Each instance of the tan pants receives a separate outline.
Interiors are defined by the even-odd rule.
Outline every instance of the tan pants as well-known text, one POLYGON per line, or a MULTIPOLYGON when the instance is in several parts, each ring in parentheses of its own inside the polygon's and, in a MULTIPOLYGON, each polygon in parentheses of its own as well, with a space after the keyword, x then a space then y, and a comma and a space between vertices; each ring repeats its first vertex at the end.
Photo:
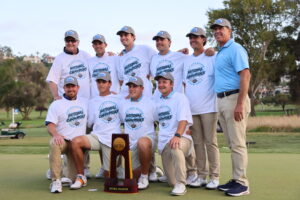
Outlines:
POLYGON ((74 181, 76 177, 76 170, 73 158, 72 157, 70 149, 69 151, 70 146, 70 142, 68 141, 63 141, 65 142, 61 145, 56 145, 54 142, 53 137, 50 141, 49 163, 52 176, 52 180, 60 179, 61 177, 62 167, 61 154, 66 154, 67 156, 67 167, 68 168, 64 169, 64 175, 74 181))
POLYGON ((184 137, 182 137, 180 143, 180 147, 175 149, 171 149, 168 143, 163 150, 161 157, 162 157, 162 162, 165 174, 167 176, 168 182, 170 186, 174 186, 177 183, 181 183, 186 184, 186 166, 185 159, 188 155, 189 157, 190 150, 192 143, 192 141, 184 137))
POLYGON ((190 154, 185 158, 186 163, 187 175, 187 176, 191 176, 195 174, 197 174, 197 167, 195 162, 196 158, 196 156, 194 148, 192 148, 192 150, 190 154))
POLYGON ((196 158, 197 172, 199 177, 205 180, 209 174, 210 179, 218 180, 220 172, 220 156, 218 147, 216 131, 217 123, 217 112, 214 113, 210 113, 197 115, 193 115, 193 125, 190 129, 192 130, 192 136, 194 144, 194 148, 196 153, 196 158))
POLYGON ((246 173, 248 163, 248 159, 246 143, 246 128, 248 116, 250 112, 250 100, 248 96, 246 98, 244 104, 244 116, 243 120, 239 122, 235 121, 234 116, 234 110, 236 106, 237 102, 238 94, 233 94, 229 96, 222 98, 218 98, 219 120, 223 130, 226 139, 230 149, 231 149, 232 169, 232 173, 233 179, 246 186, 249 185, 246 173))

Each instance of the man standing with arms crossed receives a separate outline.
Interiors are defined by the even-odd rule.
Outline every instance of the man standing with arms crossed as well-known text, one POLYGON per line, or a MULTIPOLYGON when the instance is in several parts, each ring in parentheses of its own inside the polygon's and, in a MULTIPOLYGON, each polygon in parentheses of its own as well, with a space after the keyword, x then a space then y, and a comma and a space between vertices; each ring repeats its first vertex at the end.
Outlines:
POLYGON ((68 174, 65 175, 73 181, 75 180, 76 170, 72 156, 71 157, 72 153, 70 148, 71 144, 71 140, 77 136, 85 135, 86 131, 87 115, 87 99, 83 98, 77 96, 79 88, 78 82, 76 78, 71 76, 69 76, 64 79, 64 84, 63 88, 65 92, 62 99, 52 102, 49 108, 45 122, 47 126, 48 131, 51 136, 50 145, 49 161, 52 178, 52 182, 50 186, 50 191, 53 193, 58 193, 62 192, 61 173, 61 153, 67 154, 68 164, 67 162, 68 174))
POLYGON ((134 177, 138 179, 138 189, 146 189, 149 185, 149 174, 151 161, 154 154, 155 149, 156 145, 156 137, 154 128, 154 124, 155 106, 151 99, 143 94, 144 87, 143 86, 143 81, 140 77, 136 76, 130 78, 126 84, 129 89, 129 96, 130 98, 123 101, 120 111, 124 125, 126 134, 129 134, 130 144, 130 148, 132 152, 132 165, 134 177))
POLYGON ((173 91, 174 79, 170 72, 164 72, 155 77, 158 82, 158 88, 161 94, 161 97, 156 99, 156 115, 159 122, 158 145, 158 149, 162 157, 162 161, 164 169, 169 185, 173 186, 172 195, 184 195, 186 192, 186 158, 190 155, 193 150, 193 144, 191 136, 185 134, 189 126, 192 125, 192 117, 188 100, 184 94, 173 91))
POLYGON ((213 31, 214 36, 219 45, 219 51, 216 57, 215 66, 215 83, 214 87, 217 94, 217 99, 219 115, 219 120, 231 151, 233 178, 226 184, 218 186, 218 190, 225 191, 225 195, 236 196, 246 195, 250 193, 249 188, 249 183, 246 175, 246 171, 248 163, 248 159, 246 143, 246 131, 247 119, 250 112, 250 100, 248 96, 248 91, 251 75, 249 69, 248 55, 245 49, 239 44, 235 42, 231 37, 232 30, 230 22, 227 19, 221 18, 215 21, 210 27, 213 31))

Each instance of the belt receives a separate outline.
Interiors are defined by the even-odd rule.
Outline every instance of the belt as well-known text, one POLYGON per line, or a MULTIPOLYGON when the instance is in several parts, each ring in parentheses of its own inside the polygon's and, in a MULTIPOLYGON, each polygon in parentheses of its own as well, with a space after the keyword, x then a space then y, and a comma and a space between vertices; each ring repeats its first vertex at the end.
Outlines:
POLYGON ((233 94, 239 93, 239 89, 234 90, 225 92, 217 93, 217 97, 220 98, 221 98, 232 95, 233 94))

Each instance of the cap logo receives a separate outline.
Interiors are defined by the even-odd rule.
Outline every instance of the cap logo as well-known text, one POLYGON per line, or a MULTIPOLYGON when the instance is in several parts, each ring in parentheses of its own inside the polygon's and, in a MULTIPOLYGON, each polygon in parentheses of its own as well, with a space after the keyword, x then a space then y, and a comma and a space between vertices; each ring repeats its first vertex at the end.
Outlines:
POLYGON ((127 28, 126 26, 121 29, 123 31, 127 31, 128 30, 128 26, 127 28))
POLYGON ((93 38, 96 39, 100 39, 103 38, 99 35, 97 35, 93 38))
POLYGON ((222 19, 218 19, 214 22, 217 24, 220 24, 224 21, 222 19))
POLYGON ((66 82, 72 82, 76 80, 72 77, 67 77, 66 80, 66 82))
POLYGON ((163 31, 161 31, 156 35, 163 36, 165 32, 163 31))
POLYGON ((73 35, 76 34, 72 31, 67 31, 66 35, 73 35))
POLYGON ((130 77, 129 81, 132 82, 138 81, 137 80, 137 78, 135 77, 130 77))
POLYGON ((194 33, 198 32, 198 28, 196 27, 195 27, 190 31, 194 33))
POLYGON ((99 75, 97 76, 101 77, 105 77, 107 75, 104 73, 99 73, 99 75))

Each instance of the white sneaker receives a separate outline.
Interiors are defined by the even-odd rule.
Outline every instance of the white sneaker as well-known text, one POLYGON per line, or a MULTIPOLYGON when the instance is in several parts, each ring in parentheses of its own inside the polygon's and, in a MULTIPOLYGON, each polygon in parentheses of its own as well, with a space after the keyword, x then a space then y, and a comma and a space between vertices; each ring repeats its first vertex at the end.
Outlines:
POLYGON ((125 169, 124 168, 120 166, 120 167, 117 168, 117 178, 120 179, 125 179, 125 169))
POLYGON ((104 178, 104 172, 105 170, 101 167, 99 171, 95 176, 95 178, 104 178))
POLYGON ((167 178, 166 175, 164 175, 158 178, 159 183, 160 182, 164 182, 163 183, 167 182, 167 178))
POLYGON ((68 187, 72 184, 72 180, 66 177, 62 177, 61 180, 62 186, 64 187, 68 187))
POLYGON ((49 168, 46 173, 46 178, 49 180, 51 180, 52 176, 51 174, 51 170, 49 168))
POLYGON ((85 168, 84 171, 84 176, 87 178, 91 178, 92 176, 88 168, 85 168))
POLYGON ((196 174, 191 174, 193 175, 189 175, 186 180, 187 185, 189 185, 193 182, 195 182, 198 177, 198 175, 196 174))
POLYGON ((186 191, 186 186, 184 184, 180 183, 176 183, 172 191, 171 190, 171 195, 178 196, 184 195, 185 194, 187 190, 186 191))
POLYGON ((211 179, 206 186, 206 189, 216 189, 219 185, 219 180, 211 179))
POLYGON ((82 187, 87 185, 87 179, 84 175, 78 174, 76 179, 74 183, 74 185, 73 183, 70 187, 70 189, 80 189, 82 187))
POLYGON ((52 181, 52 183, 50 185, 50 192, 53 193, 61 193, 62 191, 62 185, 60 180, 58 179, 54 181, 52 181))
POLYGON ((158 177, 156 172, 153 172, 149 174, 149 180, 150 182, 154 182, 158 181, 158 177))
POLYGON ((201 187, 207 184, 207 181, 204 179, 198 177, 197 179, 189 184, 190 187, 201 187))
POLYGON ((138 180, 138 189, 143 190, 141 189, 145 189, 149 186, 148 175, 145 175, 141 174, 140 178, 138 180))

